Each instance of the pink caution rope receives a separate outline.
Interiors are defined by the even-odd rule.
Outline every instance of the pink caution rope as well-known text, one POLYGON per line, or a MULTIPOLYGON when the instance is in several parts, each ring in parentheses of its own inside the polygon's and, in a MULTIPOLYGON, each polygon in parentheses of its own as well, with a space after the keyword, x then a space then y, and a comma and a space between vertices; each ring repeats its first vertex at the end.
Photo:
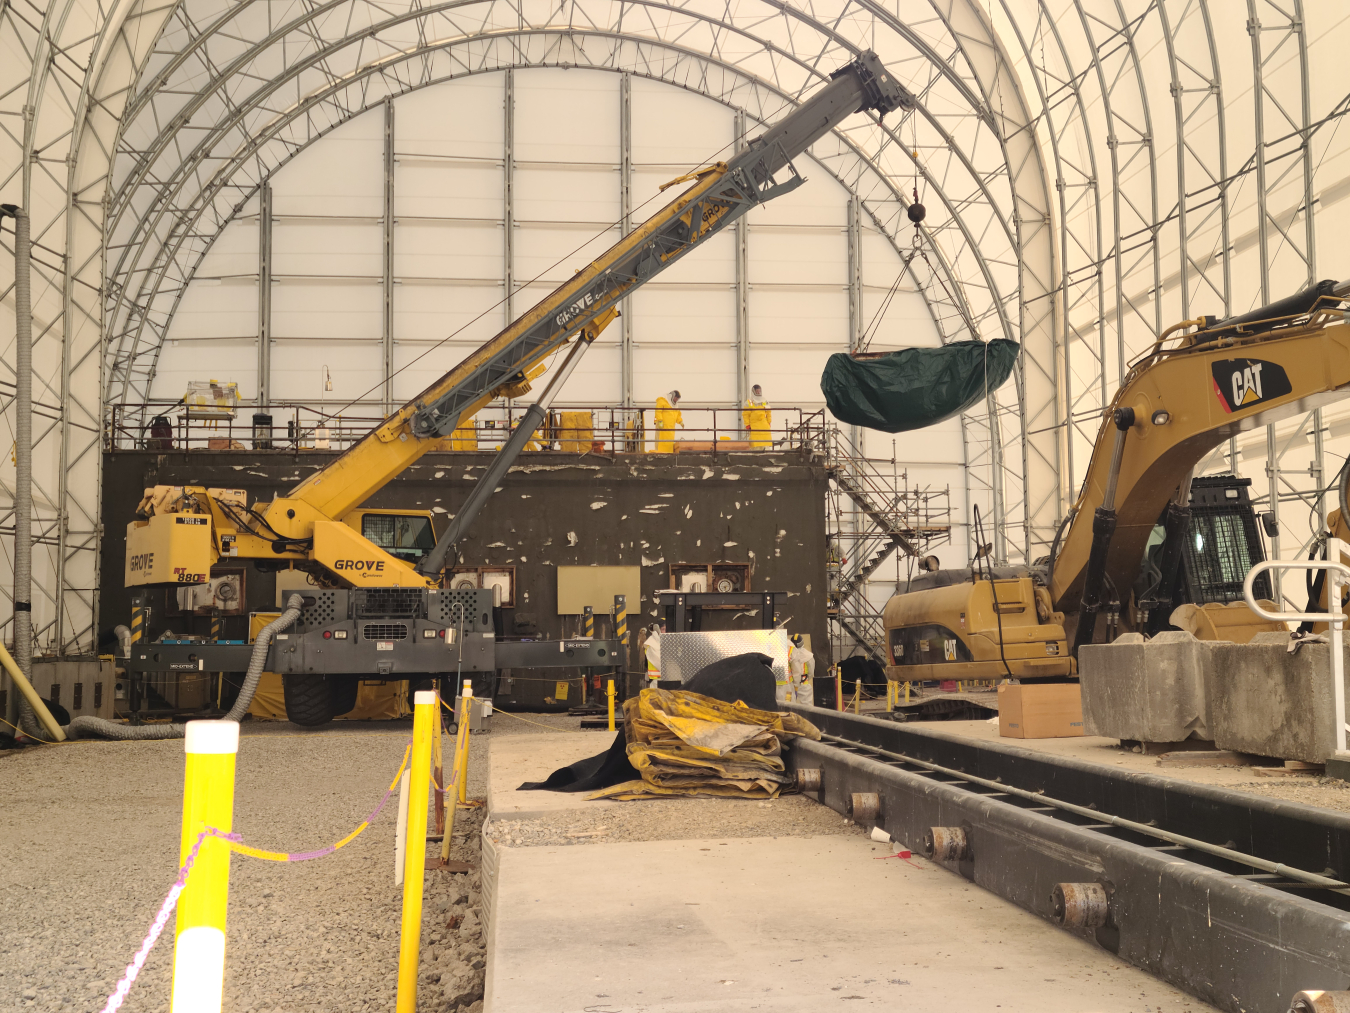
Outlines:
POLYGON ((103 1008, 101 1013, 116 1013, 124 1002, 175 908, 203 842, 210 836, 227 842, 232 850, 249 857, 272 861, 295 862, 311 860, 332 854, 359 836, 379 815, 397 787, 409 760, 412 744, 409 740, 400 766, 378 805, 351 833, 336 843, 315 851, 288 853, 262 850, 243 844, 240 834, 226 833, 208 826, 198 836, 139 948, 103 1008))

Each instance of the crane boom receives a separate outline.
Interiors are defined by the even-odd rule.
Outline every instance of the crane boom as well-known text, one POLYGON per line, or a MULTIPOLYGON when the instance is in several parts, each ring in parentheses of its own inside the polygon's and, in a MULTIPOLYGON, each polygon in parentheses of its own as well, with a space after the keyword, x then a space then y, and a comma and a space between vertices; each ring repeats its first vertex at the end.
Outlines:
POLYGON ((701 168, 664 186, 689 183, 688 188, 320 470, 271 502, 246 507, 202 488, 148 490, 137 520, 128 527, 126 578, 128 585, 203 582, 219 556, 315 563, 356 586, 437 587, 450 542, 461 535, 542 420, 544 410, 581 353, 617 314, 618 304, 642 285, 758 205, 793 190, 803 182, 791 160, 853 113, 871 110, 882 115, 915 102, 870 50, 835 72, 824 86, 730 160, 701 168), (537 373, 544 360, 575 339, 574 349, 491 467, 492 477, 468 501, 432 554, 416 567, 387 553, 344 523, 362 504, 495 397, 537 373), (198 514, 196 521, 171 515, 198 514))
POLYGON ((665 185, 692 181, 693 185, 434 383, 333 462, 292 489, 286 498, 305 502, 323 515, 335 518, 352 509, 409 465, 414 446, 447 436, 459 422, 485 405, 502 385, 536 365, 643 284, 754 207, 798 187, 804 180, 793 169, 791 177, 778 184, 774 177, 814 142, 851 114, 872 109, 883 115, 914 100, 869 50, 835 73, 829 83, 731 160, 703 168, 665 185))

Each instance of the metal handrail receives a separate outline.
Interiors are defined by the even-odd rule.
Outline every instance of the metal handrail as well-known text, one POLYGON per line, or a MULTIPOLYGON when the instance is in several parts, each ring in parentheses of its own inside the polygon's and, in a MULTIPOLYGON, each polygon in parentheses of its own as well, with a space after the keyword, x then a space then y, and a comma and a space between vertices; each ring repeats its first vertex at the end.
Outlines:
MULTIPOLYGON (((742 408, 680 407, 687 422, 677 430, 658 431, 653 423, 654 408, 611 405, 555 405, 548 428, 535 438, 540 449, 557 442, 566 450, 588 452, 598 443, 602 453, 632 453, 669 449, 715 453, 766 450, 820 451, 825 445, 827 421, 823 410, 792 406, 773 408, 772 425, 766 432, 747 429, 742 408), (590 413, 592 425, 573 430, 562 423, 564 412, 590 413)), ((141 449, 182 451, 189 450, 253 449, 292 452, 302 450, 345 450, 385 419, 382 414, 334 414, 321 406, 299 403, 276 404, 261 412, 271 417, 271 425, 255 427, 250 420, 254 410, 246 405, 213 418, 185 410, 176 401, 112 406, 104 424, 104 448, 110 452, 141 449), (149 421, 166 415, 170 432, 151 432, 149 421)), ((465 450, 493 451, 506 441, 527 405, 491 404, 477 414, 472 426, 445 437, 444 449, 451 449, 451 442, 470 444, 465 450)))
POLYGON ((1258 563, 1249 570, 1244 581, 1243 596, 1248 607, 1259 617, 1274 622, 1297 621, 1327 622, 1330 632, 1330 664, 1334 713, 1336 753, 1340 755, 1347 752, 1347 729, 1345 701, 1343 643, 1346 614, 1338 609, 1321 612, 1275 612, 1265 609, 1254 596, 1254 581, 1263 573, 1286 570, 1322 571, 1327 574, 1325 587, 1328 603, 1339 602, 1341 586, 1350 583, 1350 568, 1340 561, 1350 548, 1340 539, 1328 538, 1326 560, 1271 560, 1258 563))

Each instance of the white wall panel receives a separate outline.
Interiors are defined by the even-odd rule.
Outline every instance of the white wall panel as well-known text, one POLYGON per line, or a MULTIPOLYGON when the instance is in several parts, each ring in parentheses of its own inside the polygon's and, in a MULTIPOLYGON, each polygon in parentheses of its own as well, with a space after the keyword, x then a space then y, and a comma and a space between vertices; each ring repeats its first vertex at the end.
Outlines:
MULTIPOLYGON (((272 292, 273 332, 276 338, 341 339, 379 339, 381 332, 381 291, 379 285, 369 281, 353 283, 338 278, 325 281, 290 281, 275 284, 272 292)), ((274 399, 282 397, 279 390, 274 395, 274 399)))
POLYGON ((382 173, 383 121, 379 111, 351 119, 336 129, 321 142, 302 151, 273 177, 274 213, 278 217, 290 215, 350 215, 379 217, 382 205, 382 173))
POLYGON ((400 278, 460 280, 479 279, 500 279, 500 267, 503 254, 502 229, 498 222, 461 224, 401 219, 396 221, 394 232, 394 272, 400 278))
MULTIPOLYGON (((395 212, 397 218, 412 217, 500 220, 502 211, 503 173, 499 149, 494 161, 460 161, 444 158, 431 158, 396 152, 396 170, 395 212)), ((400 150, 406 143, 399 139, 400 150)), ((396 118, 396 127, 402 125, 396 118)))
MULTIPOLYGON (((414 91, 395 99, 397 151, 442 156, 455 160, 474 159, 500 160, 502 156, 504 75, 490 74, 460 79, 451 84, 414 91)), ((382 130, 382 123, 377 116, 373 118, 382 130)))
POLYGON ((689 404, 734 403, 736 394, 735 359, 734 348, 715 345, 703 345, 690 349, 669 348, 655 343, 640 346, 634 373, 635 397, 639 405, 653 405, 655 398, 677 388, 689 404))
POLYGON ((584 70, 544 68, 516 75, 515 131, 516 135, 515 157, 522 162, 531 161, 617 164, 619 157, 619 76, 612 74, 589 72, 584 70))
POLYGON ((257 336, 257 277, 199 279, 187 289, 179 306, 173 333, 175 339, 202 339, 209 340, 257 336))
MULTIPOLYGON (((676 344, 735 348, 735 292, 730 284, 700 286, 696 288, 672 285, 663 287, 647 286, 637 292, 632 299, 634 340, 637 345, 636 368, 642 371, 644 357, 664 344, 676 344)), ((729 397, 735 399, 734 376, 729 397)))
POLYGON ((395 286, 395 301, 397 332, 396 347, 405 342, 423 346, 448 339, 461 348, 457 358, 445 362, 442 371, 446 371, 501 329, 501 312, 497 308, 504 294, 499 282, 491 286, 405 282, 395 286))
POLYGON ((276 402, 300 401, 326 405, 333 411, 350 402, 378 400, 381 371, 381 347, 378 341, 346 341, 320 342, 277 339, 272 348, 272 382, 276 402), (324 366, 331 379, 333 391, 324 391, 324 366))
POLYGON ((524 167, 517 165, 515 176, 515 217, 518 222, 550 221, 576 223, 594 223, 599 226, 617 223, 621 215, 617 169, 607 167, 599 168, 524 167))
POLYGON ((376 278, 382 276, 382 232, 378 221, 351 222, 343 219, 280 218, 273 223, 273 275, 276 280, 288 276, 308 277, 325 276, 357 278, 376 278))

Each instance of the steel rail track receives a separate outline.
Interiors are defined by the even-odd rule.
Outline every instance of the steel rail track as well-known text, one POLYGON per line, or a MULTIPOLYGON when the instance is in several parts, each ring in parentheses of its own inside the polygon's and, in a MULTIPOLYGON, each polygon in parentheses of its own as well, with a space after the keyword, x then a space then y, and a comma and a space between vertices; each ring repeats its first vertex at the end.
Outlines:
POLYGON ((1312 989, 1350 989, 1350 904, 1344 872, 1350 871, 1350 817, 1313 808, 1047 754, 1000 742, 976 742, 936 730, 810 707, 792 707, 822 729, 823 742, 796 741, 789 757, 795 769, 820 769, 819 801, 864 823, 874 823, 914 851, 930 853, 939 864, 1231 1013, 1286 1013, 1295 994, 1312 989))

